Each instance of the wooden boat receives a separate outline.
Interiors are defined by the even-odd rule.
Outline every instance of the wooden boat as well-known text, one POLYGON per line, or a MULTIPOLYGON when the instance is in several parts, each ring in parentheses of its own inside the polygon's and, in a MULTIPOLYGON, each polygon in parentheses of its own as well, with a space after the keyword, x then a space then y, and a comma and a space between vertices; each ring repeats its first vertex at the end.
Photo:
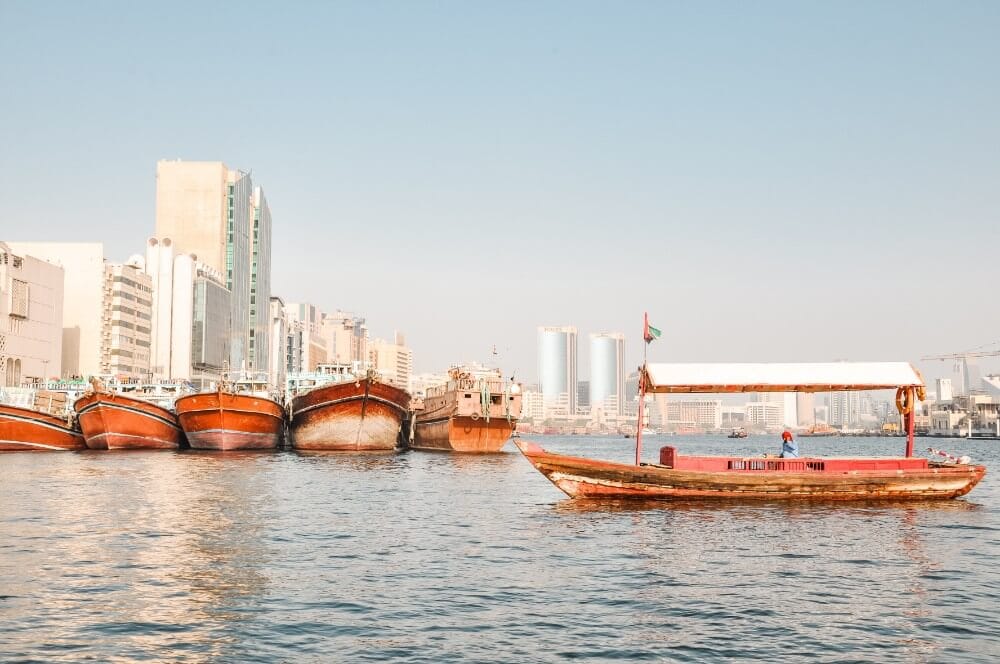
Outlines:
POLYGON ((553 454, 530 442, 516 441, 516 445, 530 462, 562 491, 573 498, 602 498, 654 500, 708 498, 855 500, 948 499, 967 494, 985 475, 985 467, 976 465, 938 463, 915 457, 844 458, 834 457, 786 459, 754 457, 680 456, 672 446, 661 447, 660 463, 635 465, 553 454))
POLYGON ((97 382, 92 390, 75 401, 74 408, 88 448, 113 450, 132 449, 178 449, 184 444, 185 438, 176 415, 162 406, 143 399, 108 390, 97 382))
POLYGON ((498 370, 476 372, 463 368, 454 368, 449 373, 449 380, 446 384, 428 389, 421 410, 415 411, 414 435, 410 445, 413 449, 472 453, 498 453, 511 437, 521 412, 521 390, 518 384, 503 380, 498 370))
POLYGON ((83 436, 74 426, 71 418, 62 417, 32 409, 0 404, 0 451, 80 450, 86 448, 83 436))
POLYGON ((745 428, 740 427, 734 429, 729 433, 728 438, 735 439, 743 439, 748 437, 748 433, 745 428))
POLYGON ((907 442, 904 457, 872 458, 868 457, 790 458, 710 456, 681 456, 670 446, 662 447, 658 464, 641 463, 641 429, 637 436, 635 465, 548 453, 537 445, 518 440, 517 447, 532 464, 561 490, 573 498, 656 499, 726 498, 856 500, 889 499, 894 500, 955 498, 967 494, 983 477, 987 469, 964 458, 952 463, 937 463, 913 456, 915 400, 923 399, 924 385, 921 376, 909 363, 836 363, 806 364, 644 364, 640 372, 639 422, 642 418, 645 393, 827 392, 832 391, 897 389, 897 405, 906 422, 907 442))
POLYGON ((227 451, 232 450, 252 450, 275 449, 280 447, 284 429, 284 407, 275 399, 268 395, 269 387, 266 381, 260 382, 249 378, 231 383, 222 383, 216 391, 182 396, 175 401, 175 409, 181 426, 192 449, 227 451))
POLYGON ((392 451, 399 447, 402 424, 408 412, 410 396, 405 390, 382 381, 371 371, 360 377, 348 371, 342 370, 333 375, 333 381, 313 388, 292 397, 289 410, 291 448, 303 451, 392 451))

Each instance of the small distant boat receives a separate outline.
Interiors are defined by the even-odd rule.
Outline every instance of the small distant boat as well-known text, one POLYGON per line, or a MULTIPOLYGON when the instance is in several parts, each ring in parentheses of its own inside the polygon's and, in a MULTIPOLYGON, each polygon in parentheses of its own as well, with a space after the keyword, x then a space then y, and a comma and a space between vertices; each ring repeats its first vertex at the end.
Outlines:
POLYGON ((350 365, 320 365, 320 376, 307 391, 295 394, 291 399, 289 410, 291 448, 304 451, 392 451, 400 447, 402 423, 408 413, 410 398, 409 392, 381 380, 375 372, 361 370, 350 365))
POLYGON ((92 390, 83 395, 73 404, 87 447, 91 449, 115 450, 136 449, 178 449, 185 443, 185 436, 175 413, 151 400, 155 398, 160 403, 169 398, 166 393, 175 394, 173 384, 167 391, 149 386, 147 391, 138 386, 130 390, 130 395, 109 390, 100 380, 94 380, 92 390), (144 394, 150 395, 150 399, 138 398, 144 394))
POLYGON ((740 427, 734 429, 729 433, 728 438, 735 439, 740 439, 747 438, 749 434, 744 428, 740 427))
POLYGON ((280 446, 284 428, 284 409, 272 393, 266 376, 243 377, 233 382, 221 382, 216 391, 185 395, 176 400, 175 409, 181 426, 192 449, 224 451, 276 449, 280 446))
POLYGON ((477 371, 464 367, 455 367, 449 373, 449 381, 443 385, 428 389, 421 410, 414 412, 414 437, 410 444, 412 449, 476 453, 498 453, 511 437, 521 412, 521 385, 504 380, 498 370, 477 371))

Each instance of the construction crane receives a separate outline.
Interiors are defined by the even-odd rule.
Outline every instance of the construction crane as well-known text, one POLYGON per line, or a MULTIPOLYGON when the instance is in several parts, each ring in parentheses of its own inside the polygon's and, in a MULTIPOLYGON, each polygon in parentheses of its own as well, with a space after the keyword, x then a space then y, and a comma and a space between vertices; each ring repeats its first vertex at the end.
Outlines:
POLYGON ((927 356, 920 358, 923 360, 959 360, 963 379, 963 386, 964 394, 969 395, 974 391, 978 391, 978 386, 974 385, 970 372, 970 367, 978 376, 977 358, 996 357, 1000 357, 1000 349, 994 350, 980 350, 987 347, 999 345, 1000 341, 998 341, 963 352, 927 356))

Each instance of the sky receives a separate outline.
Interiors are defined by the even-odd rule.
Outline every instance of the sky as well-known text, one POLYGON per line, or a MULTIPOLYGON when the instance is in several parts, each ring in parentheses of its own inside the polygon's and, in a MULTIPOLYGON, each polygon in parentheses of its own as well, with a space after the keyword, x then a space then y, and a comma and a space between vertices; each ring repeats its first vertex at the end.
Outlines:
MULTIPOLYGON (((924 355, 959 351, 1000 342, 1000 2, 426 2, 0 2, 0 240, 102 241, 111 261, 141 252, 155 225, 155 165, 159 159, 214 160, 251 172, 268 197, 274 220, 272 288, 285 300, 362 313, 375 337, 404 332, 418 372, 439 370, 459 361, 494 360, 527 381, 535 380, 537 325, 576 325, 581 379, 588 375, 589 332, 624 331, 630 368, 640 363, 643 311, 664 334, 649 347, 651 361, 919 360, 924 355)), ((952 376, 952 362, 924 362, 925 376, 952 376)))

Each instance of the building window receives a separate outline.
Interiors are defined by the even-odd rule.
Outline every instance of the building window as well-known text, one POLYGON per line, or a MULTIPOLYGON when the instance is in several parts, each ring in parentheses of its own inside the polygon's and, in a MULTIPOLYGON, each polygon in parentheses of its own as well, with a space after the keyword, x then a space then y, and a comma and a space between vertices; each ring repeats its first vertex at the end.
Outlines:
POLYGON ((29 293, 28 282, 16 279, 12 279, 11 294, 10 317, 26 319, 28 315, 29 293))

